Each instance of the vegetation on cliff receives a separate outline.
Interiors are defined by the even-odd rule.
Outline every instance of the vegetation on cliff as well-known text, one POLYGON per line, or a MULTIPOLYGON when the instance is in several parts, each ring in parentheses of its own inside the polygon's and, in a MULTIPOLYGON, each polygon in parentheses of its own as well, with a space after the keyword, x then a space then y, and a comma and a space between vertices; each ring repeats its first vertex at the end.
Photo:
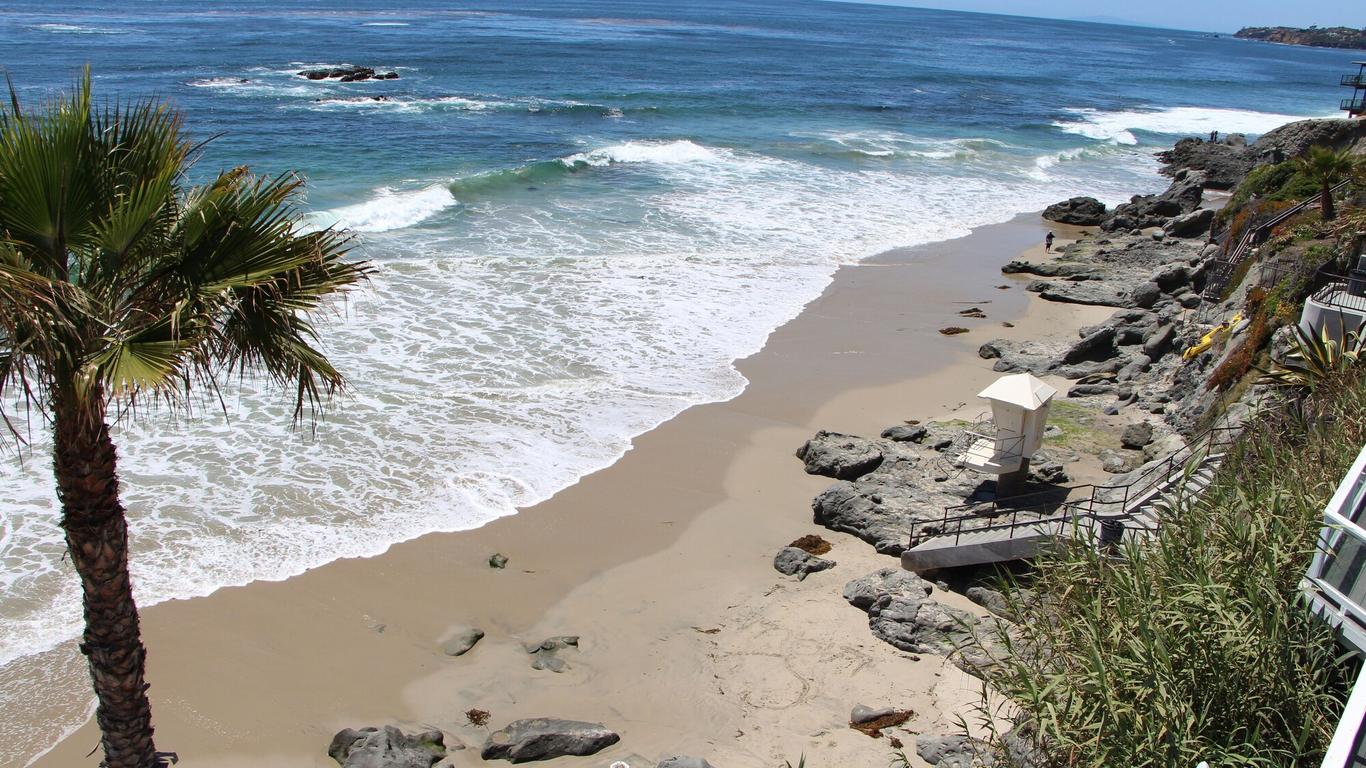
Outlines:
MULTIPOLYGON (((1126 541, 1118 553, 1099 553, 1093 542, 1079 541, 1036 561, 1034 571, 1010 586, 1006 613, 1015 619, 1001 638, 1007 651, 987 677, 992 690, 1008 698, 1051 764, 1077 766, 1253 765, 1282 767, 1320 763, 1361 663, 1342 654, 1329 627, 1311 615, 1298 586, 1317 547, 1323 509, 1366 438, 1366 369, 1350 364, 1360 357, 1358 343, 1332 356, 1301 340, 1299 353, 1283 357, 1292 364, 1271 377, 1281 389, 1271 394, 1202 497, 1181 499, 1164 517, 1162 530, 1149 541, 1126 541)), ((1303 297, 1322 279, 1317 268, 1328 265, 1340 273, 1366 223, 1366 208, 1349 206, 1333 221, 1314 206, 1281 223, 1263 245, 1242 287, 1247 328, 1232 339, 1223 363, 1209 370, 1205 384, 1234 400, 1265 375, 1276 328, 1295 323, 1303 297)), ((1260 208, 1311 195, 1322 185, 1301 163, 1287 162, 1254 170, 1235 193, 1228 221, 1236 228, 1260 208)))
POLYGON ((1287 44, 1320 47, 1358 49, 1366 49, 1366 27, 1360 30, 1349 27, 1322 27, 1312 26, 1308 28, 1276 27, 1246 27, 1237 31, 1234 36, 1238 38, 1259 40, 1287 44))

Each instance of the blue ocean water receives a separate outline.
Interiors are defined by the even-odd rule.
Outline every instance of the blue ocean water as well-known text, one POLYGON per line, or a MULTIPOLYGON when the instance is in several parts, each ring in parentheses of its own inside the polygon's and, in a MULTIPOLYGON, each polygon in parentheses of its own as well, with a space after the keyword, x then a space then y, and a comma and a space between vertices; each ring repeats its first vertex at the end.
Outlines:
MULTIPOLYGON (((1150 154, 1184 135, 1239 131, 1256 134, 1294 118, 1332 115, 1344 52, 1276 46, 1186 32, 801 0, 487 2, 250 0, 225 4, 12 0, 0 9, 0 60, 25 104, 37 106, 93 67, 97 96, 165 98, 183 110, 196 138, 210 139, 194 177, 246 163, 258 172, 306 175, 311 225, 350 227, 359 234, 358 251, 382 268, 374 284, 327 323, 326 347, 355 384, 313 436, 290 431, 286 398, 248 383, 233 392, 227 421, 211 406, 186 418, 158 415, 118 428, 138 596, 143 605, 261 579, 281 579, 339 557, 368 555, 429 531, 468 529, 542 499, 621 456, 632 438, 693 404, 732 397, 745 385, 732 362, 759 349, 770 332, 820 293, 835 268, 893 247, 946 239, 1072 195, 1091 194, 1111 203, 1164 186, 1150 154), (302 68, 343 63, 399 72, 398 80, 344 84, 299 78, 302 68)), ((30 754, 85 714, 84 670, 56 648, 80 630, 79 594, 64 561, 41 423, 34 423, 32 452, 3 454, 0 482, 0 712, 31 706, 37 689, 69 715, 38 728, 0 717, 0 754, 30 754)))

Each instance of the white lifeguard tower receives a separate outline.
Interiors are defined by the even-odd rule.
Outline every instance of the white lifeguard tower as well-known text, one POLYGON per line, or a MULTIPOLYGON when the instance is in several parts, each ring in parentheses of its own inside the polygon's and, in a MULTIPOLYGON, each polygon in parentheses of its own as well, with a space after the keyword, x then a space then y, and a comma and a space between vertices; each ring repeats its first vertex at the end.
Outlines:
POLYGON ((991 435, 969 432, 972 441, 959 459, 964 465, 977 471, 998 476, 997 497, 1015 495, 1027 477, 1030 459, 1041 445, 1050 403, 1058 390, 1028 373, 1003 376, 977 395, 991 402, 995 434, 991 435))

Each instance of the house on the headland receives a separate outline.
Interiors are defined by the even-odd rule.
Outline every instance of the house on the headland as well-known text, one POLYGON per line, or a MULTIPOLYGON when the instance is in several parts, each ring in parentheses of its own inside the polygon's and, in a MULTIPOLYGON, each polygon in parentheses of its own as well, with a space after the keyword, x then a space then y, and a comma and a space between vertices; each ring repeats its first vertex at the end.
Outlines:
MULTIPOLYGON (((1320 535, 1318 550, 1301 585, 1313 611, 1336 629, 1340 644, 1349 652, 1366 655, 1366 445, 1324 510, 1324 526, 1320 535)), ((1366 666, 1356 682, 1323 763, 1322 768, 1358 768, 1366 765, 1366 666)))
POLYGON ((1340 82, 1342 86, 1351 87, 1355 90, 1352 97, 1341 102, 1340 109, 1348 112, 1348 117, 1353 118, 1366 115, 1366 61, 1352 62, 1360 67, 1358 73, 1343 75, 1340 82))

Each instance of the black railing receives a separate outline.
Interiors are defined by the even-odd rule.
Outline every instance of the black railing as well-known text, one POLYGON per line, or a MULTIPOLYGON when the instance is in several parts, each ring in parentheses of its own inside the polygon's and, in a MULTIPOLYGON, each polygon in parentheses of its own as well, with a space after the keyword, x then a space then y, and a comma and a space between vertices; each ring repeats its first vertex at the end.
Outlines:
POLYGON ((1351 98, 1340 101, 1340 110, 1355 112, 1359 112, 1366 111, 1366 98, 1351 98))
POLYGON ((1366 274, 1346 276, 1333 273, 1321 268, 1317 276, 1316 283, 1323 283, 1310 296, 1311 300, 1324 306, 1340 309, 1347 309, 1366 314, 1366 274))
POLYGON ((1188 463, 1197 456, 1203 461, 1231 446, 1241 428, 1234 426, 1218 426, 1210 429, 1124 485, 1097 486, 1092 484, 1054 488, 1028 494, 946 507, 940 519, 926 522, 913 522, 909 540, 909 548, 934 538, 953 536, 955 546, 964 534, 1009 529, 1013 539, 1015 531, 1043 524, 1074 521, 1081 517, 1122 522, 1126 528, 1151 528, 1134 520, 1134 514, 1184 473, 1188 463))
MULTIPOLYGON (((1228 258, 1214 263, 1206 280, 1204 296, 1207 301, 1216 302, 1222 299, 1222 293, 1237 270, 1250 254, 1252 249, 1268 240, 1276 227, 1308 208, 1319 203, 1321 197, 1316 195, 1302 201, 1267 220, 1245 230, 1237 244, 1229 254, 1228 258)), ((1350 179, 1341 182, 1331 188, 1330 194, 1335 194, 1345 188, 1351 183, 1350 179)), ((1226 233, 1224 243, 1230 235, 1226 233)))
POLYGON ((1357 87, 1366 87, 1366 75, 1358 74, 1349 74, 1341 76, 1340 86, 1357 87))

